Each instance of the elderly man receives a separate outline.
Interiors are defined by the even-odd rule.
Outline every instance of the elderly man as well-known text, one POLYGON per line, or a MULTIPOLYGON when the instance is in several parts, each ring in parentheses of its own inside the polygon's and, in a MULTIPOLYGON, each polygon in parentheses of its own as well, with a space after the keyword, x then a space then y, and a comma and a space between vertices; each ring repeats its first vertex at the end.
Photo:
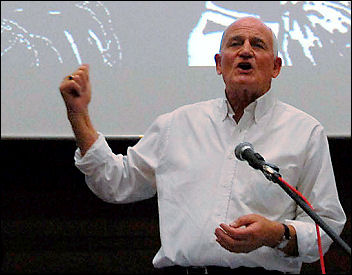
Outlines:
MULTIPOLYGON (((303 112, 276 99, 270 82, 280 74, 281 61, 276 52, 275 37, 270 29, 257 18, 242 18, 229 26, 224 33, 219 54, 215 56, 217 74, 222 75, 225 85, 225 97, 181 107, 170 113, 162 115, 149 127, 144 136, 134 147, 129 148, 126 155, 115 155, 108 146, 102 134, 96 131, 90 121, 88 111, 91 93, 88 65, 84 65, 61 83, 60 90, 66 105, 69 119, 79 147, 75 154, 76 165, 86 176, 86 183, 93 192, 103 200, 114 203, 125 203, 146 199, 158 194, 161 247, 153 259, 153 265, 162 272, 184 274, 195 272, 202 273, 248 272, 253 273, 280 272, 299 273, 302 263, 316 261, 319 257, 316 242, 315 224, 279 186, 266 180, 261 173, 235 158, 234 151, 236 145, 244 141, 252 143, 268 162, 278 165, 282 176, 311 202, 318 214, 338 233, 342 231, 345 221, 345 215, 339 201, 326 138, 323 128, 318 121, 303 112)), ((328 250, 331 240, 325 233, 321 232, 324 253, 328 250)))

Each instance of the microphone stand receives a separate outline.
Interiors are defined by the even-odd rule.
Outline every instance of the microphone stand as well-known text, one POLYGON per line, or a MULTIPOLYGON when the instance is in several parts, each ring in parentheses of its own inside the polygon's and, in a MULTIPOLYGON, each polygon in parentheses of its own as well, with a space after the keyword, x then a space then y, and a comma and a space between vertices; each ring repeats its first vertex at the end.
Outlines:
POLYGON ((305 211, 325 232, 329 235, 331 239, 338 243, 350 256, 351 254, 351 249, 349 245, 343 241, 341 237, 336 234, 320 217, 317 213, 313 211, 307 203, 284 183, 280 180, 281 176, 278 172, 279 168, 273 164, 265 163, 260 170, 263 172, 267 179, 275 183, 279 184, 282 189, 305 211))

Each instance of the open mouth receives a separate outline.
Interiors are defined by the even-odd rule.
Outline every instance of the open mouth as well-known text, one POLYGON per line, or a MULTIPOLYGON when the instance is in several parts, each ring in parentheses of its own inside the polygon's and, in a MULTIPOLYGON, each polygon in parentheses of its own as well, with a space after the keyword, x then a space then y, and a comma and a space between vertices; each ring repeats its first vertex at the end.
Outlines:
POLYGON ((247 62, 241 62, 236 66, 239 68, 246 71, 251 70, 253 68, 251 63, 247 62))

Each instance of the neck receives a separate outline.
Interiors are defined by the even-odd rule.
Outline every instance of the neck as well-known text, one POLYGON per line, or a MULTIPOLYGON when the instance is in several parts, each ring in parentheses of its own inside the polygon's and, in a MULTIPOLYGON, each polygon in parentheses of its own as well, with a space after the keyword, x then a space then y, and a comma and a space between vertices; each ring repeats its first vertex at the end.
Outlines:
POLYGON ((241 89, 237 90, 229 91, 226 89, 225 91, 227 99, 229 102, 235 114, 234 117, 235 121, 238 123, 243 115, 244 111, 244 109, 258 98, 264 94, 265 93, 253 92, 246 89, 241 89))

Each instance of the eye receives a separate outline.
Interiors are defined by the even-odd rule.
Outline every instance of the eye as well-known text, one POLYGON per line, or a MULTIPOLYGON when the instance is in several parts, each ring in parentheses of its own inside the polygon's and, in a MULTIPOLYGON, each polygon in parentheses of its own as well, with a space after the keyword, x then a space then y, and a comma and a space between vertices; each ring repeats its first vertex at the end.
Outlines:
POLYGON ((255 47, 263 49, 265 48, 263 44, 259 43, 255 43, 257 44, 254 44, 254 48, 255 47))
POLYGON ((242 43, 239 41, 232 41, 230 44, 230 46, 240 46, 242 43))
POLYGON ((232 42, 230 46, 237 46, 241 45, 237 42, 233 42, 233 44, 232 42))

